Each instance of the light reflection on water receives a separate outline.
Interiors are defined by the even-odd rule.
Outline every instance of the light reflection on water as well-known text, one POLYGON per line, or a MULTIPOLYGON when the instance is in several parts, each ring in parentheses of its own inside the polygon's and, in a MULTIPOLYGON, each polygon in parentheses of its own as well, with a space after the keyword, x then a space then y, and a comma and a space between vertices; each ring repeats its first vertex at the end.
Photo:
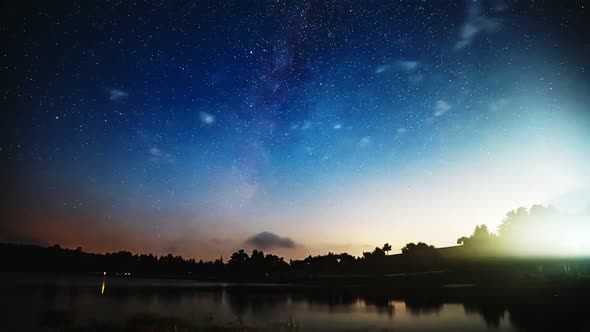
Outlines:
POLYGON ((241 326, 260 327, 284 324, 295 326, 297 331, 371 331, 376 330, 415 331, 484 331, 490 329, 497 331, 515 331, 510 320, 510 315, 502 308, 483 309, 458 303, 429 302, 413 300, 394 299, 378 295, 354 295, 331 292, 304 291, 292 288, 254 287, 232 287, 228 284, 206 284, 184 281, 112 279, 108 277, 71 279, 73 278, 15 280, 4 282, 5 294, 0 301, 3 312, 8 313, 5 326, 18 330, 43 330, 42 327, 85 327, 91 322, 119 325, 125 324, 134 317, 168 317, 181 320, 191 326, 241 326))

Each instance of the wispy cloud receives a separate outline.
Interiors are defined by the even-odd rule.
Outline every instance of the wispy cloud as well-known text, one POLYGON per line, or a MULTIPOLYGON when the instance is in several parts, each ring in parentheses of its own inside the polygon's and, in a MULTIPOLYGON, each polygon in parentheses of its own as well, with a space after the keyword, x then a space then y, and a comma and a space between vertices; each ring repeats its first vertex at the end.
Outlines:
POLYGON ((419 68, 420 64, 420 62, 412 60, 400 60, 396 62, 396 67, 401 70, 406 71, 413 71, 419 68))
POLYGON ((164 154, 162 152, 159 148, 153 147, 149 149, 149 153, 154 157, 160 157, 164 154))
POLYGON ((171 163, 174 161, 171 155, 171 154, 165 152, 160 149, 160 148, 154 146, 148 149, 148 151, 150 158, 151 161, 157 163, 163 163, 161 162, 167 163, 171 163))
POLYGON ((129 94, 126 92, 122 90, 118 89, 110 89, 109 92, 109 100, 114 101, 118 101, 128 97, 129 94))
POLYGON ((399 60, 392 64, 383 64, 378 66, 374 71, 375 74, 383 74, 388 71, 392 69, 398 71, 407 72, 411 72, 417 70, 421 65, 419 61, 411 60, 399 60))
POLYGON ((359 142, 358 141, 358 145, 360 148, 364 148, 370 145, 372 141, 372 138, 370 136, 366 136, 362 138, 361 138, 359 142))
POLYGON ((452 107, 450 104, 445 101, 441 99, 442 100, 437 100, 434 107, 434 116, 438 117, 443 115, 449 111, 452 107))
POLYGON ((374 71, 375 74, 381 74, 388 70, 389 65, 381 65, 377 67, 374 71))
POLYGON ((206 125, 212 125, 214 122, 215 124, 215 116, 209 113, 202 111, 199 114, 199 118, 202 123, 206 125))
MULTIPOLYGON (((478 0, 466 0, 466 12, 467 12, 465 21, 461 27, 458 40, 456 42, 453 49, 456 51, 462 50, 471 44, 475 37, 482 32, 493 32, 497 30, 500 23, 500 19, 486 16, 481 14, 482 8, 482 3, 478 0)), ((505 10, 506 6, 502 1, 497 1, 493 8, 496 11, 501 11, 505 10)))

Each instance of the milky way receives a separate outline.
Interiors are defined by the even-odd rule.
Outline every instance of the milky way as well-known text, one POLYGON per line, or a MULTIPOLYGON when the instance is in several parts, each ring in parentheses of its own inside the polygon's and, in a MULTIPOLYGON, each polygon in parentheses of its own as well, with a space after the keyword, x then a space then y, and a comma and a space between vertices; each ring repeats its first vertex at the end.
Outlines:
POLYGON ((590 100, 588 10, 582 1, 536 2, 494 1, 155 1, 138 2, 122 1, 46 2, 2 5, 1 106, 2 215, 0 240, 78 246, 97 251, 125 249, 211 258, 248 246, 261 233, 272 239, 268 249, 292 258, 331 250, 357 253, 388 241, 398 249, 406 242, 420 240, 447 246, 482 222, 495 226, 509 210, 538 203, 574 208, 588 204, 590 121, 588 107, 590 100))

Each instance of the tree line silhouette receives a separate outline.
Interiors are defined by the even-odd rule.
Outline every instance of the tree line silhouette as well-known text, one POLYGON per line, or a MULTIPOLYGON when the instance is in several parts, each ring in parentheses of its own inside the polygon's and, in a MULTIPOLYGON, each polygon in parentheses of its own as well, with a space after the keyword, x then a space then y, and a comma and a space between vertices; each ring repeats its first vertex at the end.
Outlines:
MULTIPOLYGON (((371 273, 394 271, 388 268, 387 260, 395 256, 384 254, 392 248, 388 243, 381 247, 377 247, 371 252, 365 252, 362 257, 355 257, 347 253, 310 256, 302 260, 293 260, 286 262, 284 258, 255 249, 249 254, 243 249, 234 252, 226 262, 221 258, 212 261, 194 260, 172 255, 134 254, 128 251, 101 254, 85 252, 80 248, 73 250, 55 245, 48 247, 17 244, 0 244, 0 271, 47 273, 90 273, 101 274, 105 272, 116 275, 150 275, 188 277, 207 279, 244 280, 260 280, 272 276, 287 277, 291 275, 305 275, 371 273)), ((423 243, 410 243, 402 249, 401 257, 413 262, 425 259, 431 259, 437 256, 436 249, 423 243)))
MULTIPOLYGON (((526 242, 527 232, 543 223, 547 224, 557 214, 553 209, 540 206, 534 206, 529 210, 522 208, 509 212, 498 228, 497 234, 489 231, 486 225, 477 225, 472 235, 459 238, 456 247, 438 248, 421 242, 405 244, 400 254, 388 255, 392 248, 389 243, 356 257, 347 253, 330 253, 287 262, 281 257, 255 249, 250 254, 243 250, 235 251, 226 262, 223 257, 210 261, 187 259, 169 254, 161 256, 149 254, 134 254, 128 251, 100 254, 84 252, 81 247, 74 250, 62 248, 58 245, 43 247, 31 245, 0 244, 0 270, 7 271, 46 273, 93 273, 100 274, 104 272, 117 275, 170 276, 190 278, 201 280, 292 280, 334 276, 381 276, 389 274, 464 268, 473 262, 466 263, 464 257, 493 256, 500 257, 526 242)), ((557 263, 559 269, 571 273, 572 267, 569 262, 561 262, 557 263)), ((574 270, 590 270, 589 263, 574 265, 574 270)), ((531 270, 538 269, 538 263, 534 262, 529 265, 522 264, 518 266, 531 270)))

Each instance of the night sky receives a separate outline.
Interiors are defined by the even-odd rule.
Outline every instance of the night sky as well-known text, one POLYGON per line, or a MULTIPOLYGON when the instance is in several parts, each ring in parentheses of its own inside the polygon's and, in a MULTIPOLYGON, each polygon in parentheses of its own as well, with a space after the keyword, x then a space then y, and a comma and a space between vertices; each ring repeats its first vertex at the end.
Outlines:
POLYGON ((171 253, 206 259, 227 255, 237 249, 259 247, 292 259, 336 250, 358 255, 388 241, 396 251, 409 241, 422 241, 439 246, 453 245, 458 237, 470 234, 477 223, 496 227, 508 211, 523 206, 548 203, 568 211, 585 210, 590 202, 590 7, 579 1, 219 1, 40 1, 4 2, 0 9, 0 139, 0 241, 81 247, 90 251, 131 250, 135 252, 171 253))

